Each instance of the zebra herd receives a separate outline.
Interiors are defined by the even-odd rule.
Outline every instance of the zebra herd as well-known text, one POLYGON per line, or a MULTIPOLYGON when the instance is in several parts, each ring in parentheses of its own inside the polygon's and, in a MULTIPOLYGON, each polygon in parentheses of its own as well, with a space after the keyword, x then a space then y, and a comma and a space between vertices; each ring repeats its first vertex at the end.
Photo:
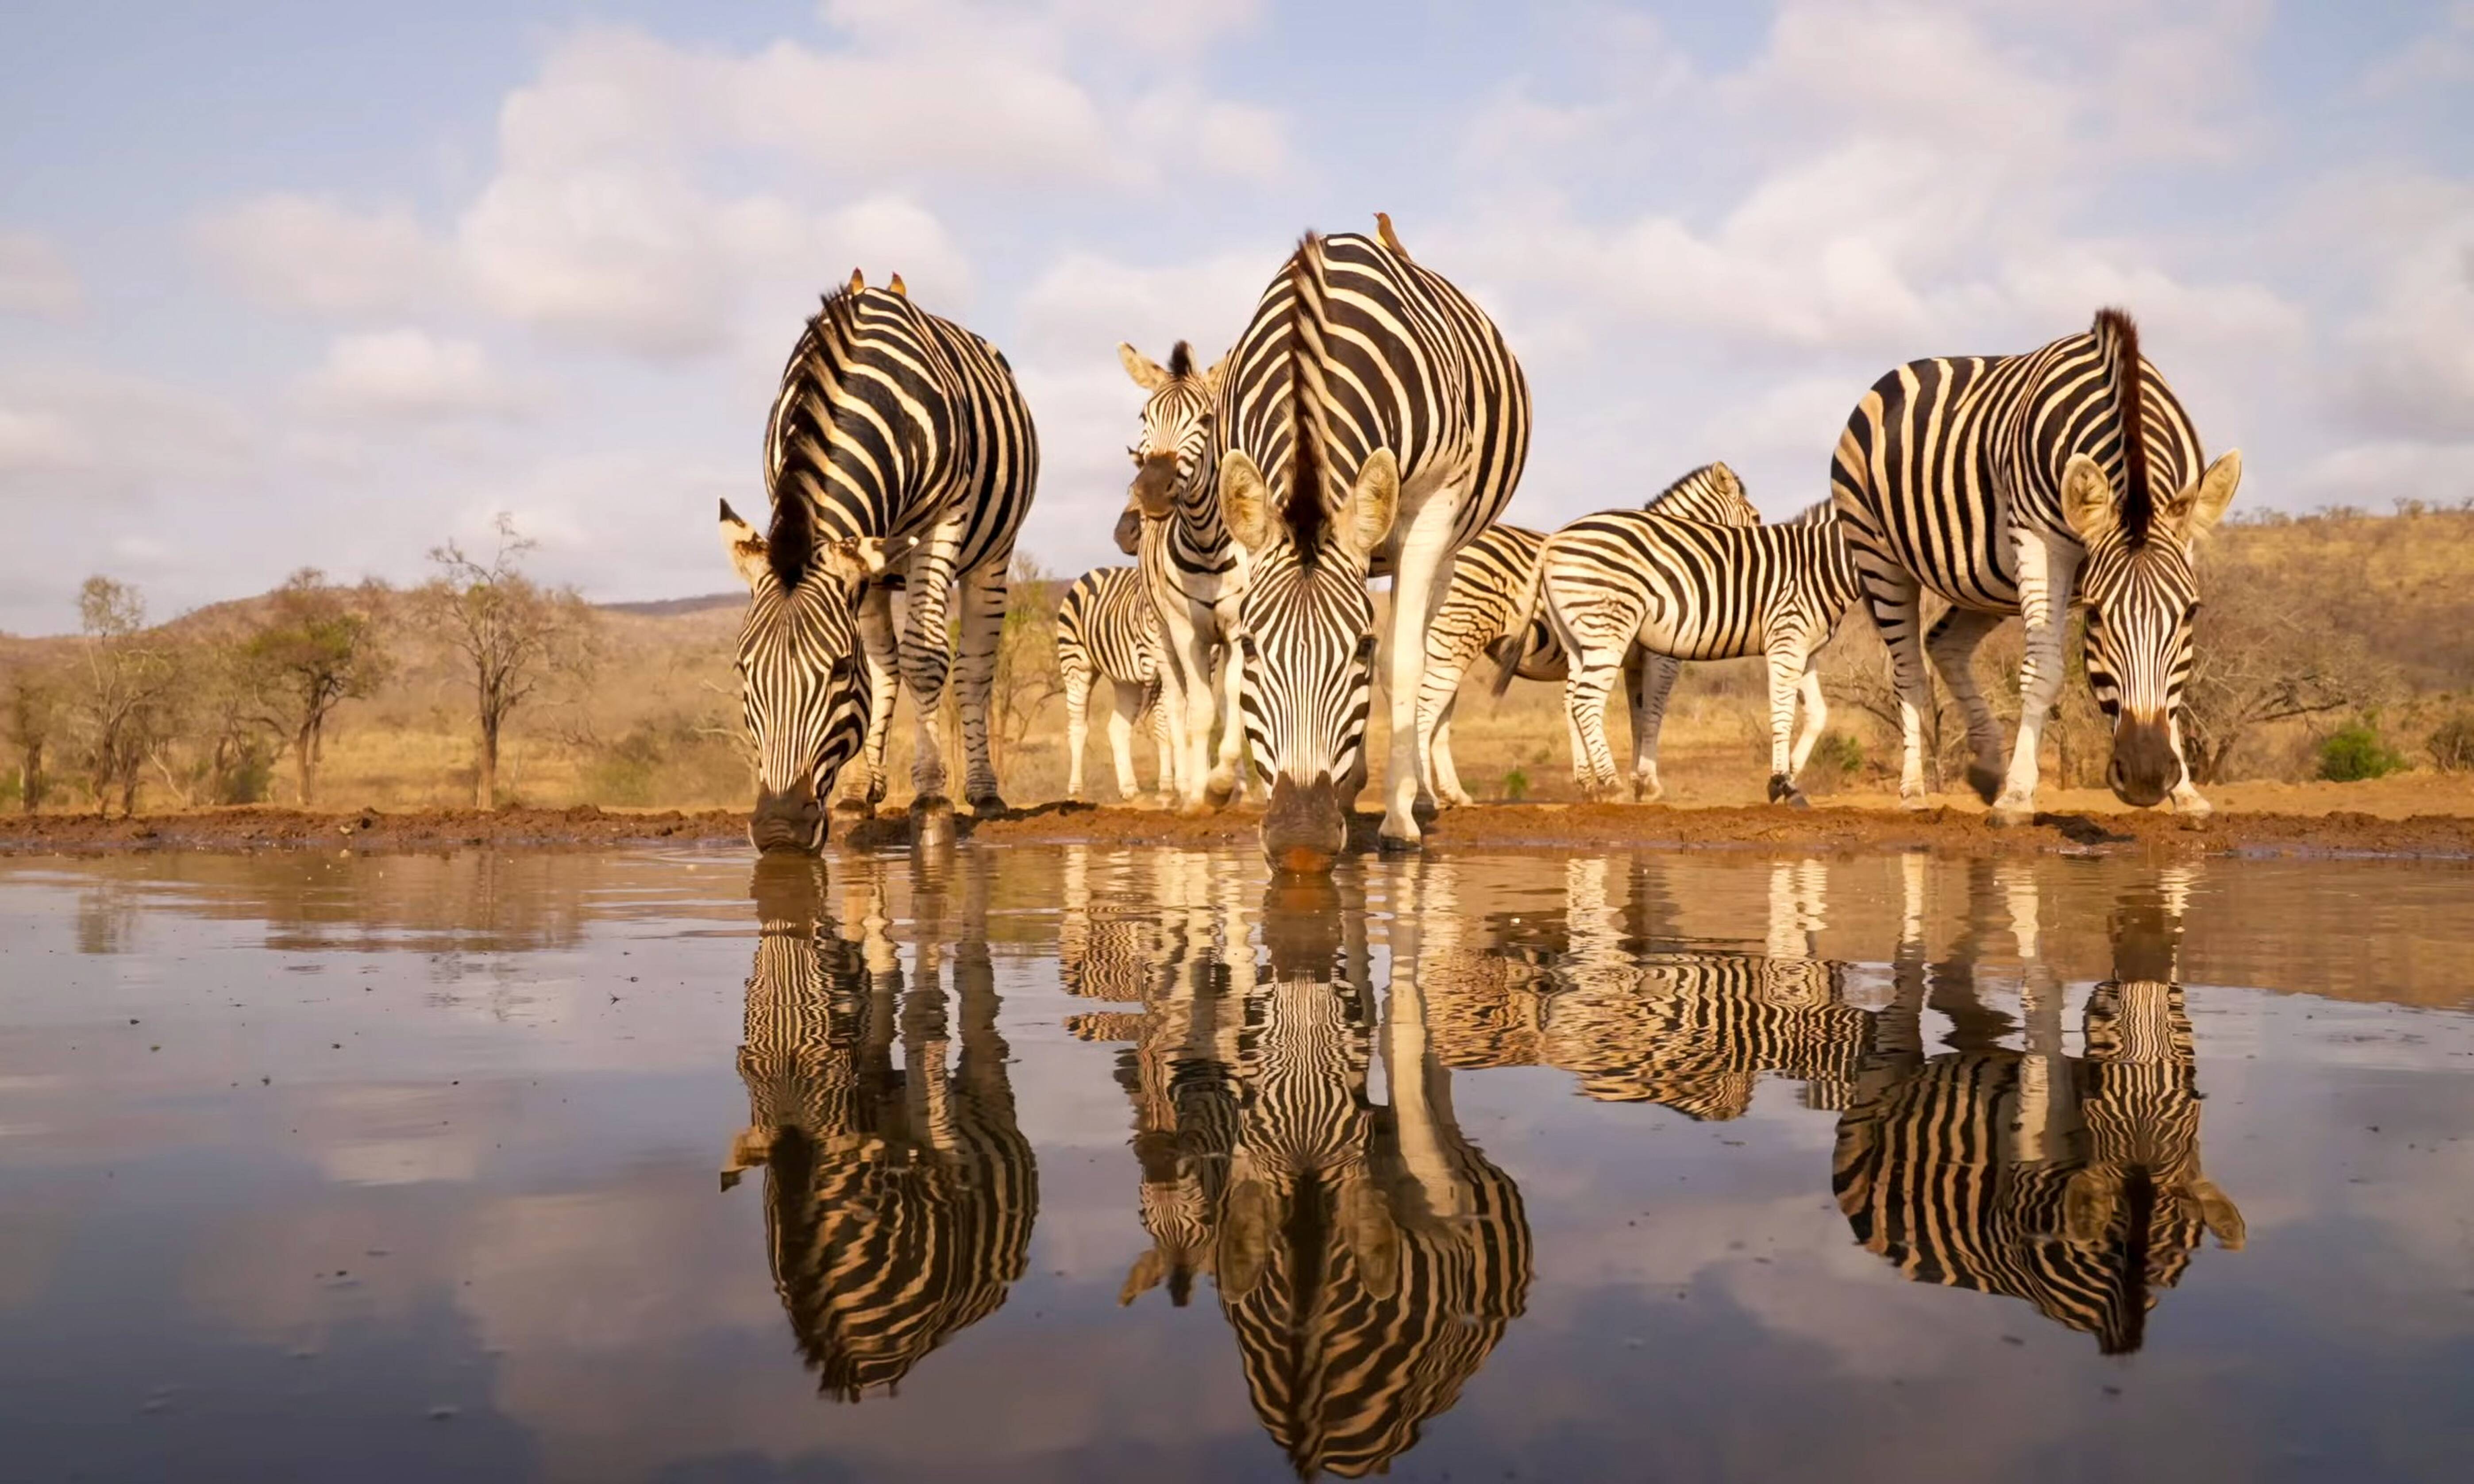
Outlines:
MULTIPOLYGON (((2149 1311, 2207 1239, 2240 1248, 2243 1213, 2202 1168, 2195 1041, 2177 980, 2191 871, 2172 867, 2100 904, 2052 900, 2032 864, 1903 857, 1887 986, 1816 951, 1833 869, 1816 861, 1769 864, 1767 940, 1734 948, 1695 935, 1658 858, 1565 862, 1562 909, 1540 915, 1533 880, 1506 898, 1445 859, 1398 868, 1375 915, 1355 874, 1249 891, 1198 851, 1065 849, 1054 950, 1075 1041, 1109 1046, 1128 1108, 1135 1233, 1118 1302, 1207 1300, 1226 1324, 1258 1421, 1304 1476, 1379 1472, 1456 1400, 1526 1309, 1538 1258, 1516 1171, 1473 1143, 1453 1112, 1454 1079, 1504 1066, 1555 1067, 1601 1103, 1658 1105, 1698 1121, 1741 1119, 1765 1077, 1798 1083, 1802 1104, 1835 1115, 1830 1160, 1813 1163, 1852 1238, 1904 1280, 2019 1299, 2110 1354, 2141 1349, 2149 1311), (2105 923, 2112 971, 2085 993, 2077 1054, 2065 1043, 2065 979, 2050 965, 2047 922, 2105 923), (1949 1050, 1926 1050, 1926 1012, 1947 1020, 1949 1050)), ((721 1169, 724 1190, 762 1170, 766 1260, 796 1347, 824 1395, 853 1403, 893 1390, 935 1351, 997 1311, 1025 1274, 1042 1186, 1000 1022, 996 953, 1047 946, 991 941, 998 863, 981 851, 859 861, 832 902, 817 864, 774 859, 758 870, 760 923, 738 1062, 749 1107, 721 1169)))
MULTIPOLYGON (((2238 453, 2204 462, 2195 430, 2118 309, 2027 355, 1920 359, 1888 371, 1859 400, 1835 449, 1829 499, 1782 526, 1761 525, 1730 470, 1710 465, 1645 510, 1590 515, 1550 535, 1497 524, 1526 464, 1532 412, 1523 371, 1490 318, 1445 278, 1413 259, 1380 213, 1375 234, 1305 235, 1224 356, 1205 368, 1183 342, 1163 365, 1121 345, 1120 361, 1146 395, 1118 545, 1138 559, 1131 575, 1087 577, 1070 638, 1088 669, 1131 690, 1113 728, 1121 786, 1131 780, 1126 737, 1148 705, 1167 760, 1160 788, 1183 810, 1211 810, 1236 795, 1243 759, 1266 789, 1261 843, 1275 870, 1326 872, 1345 845, 1349 808, 1374 774, 1366 748, 1378 662, 1388 709, 1381 843, 1414 848, 1439 804, 1466 802, 1447 741, 1456 687, 1478 653, 1492 653, 1499 675, 1564 676, 1576 778, 1600 796, 1621 786, 1603 724, 1615 675, 1624 674, 1635 726, 1634 796, 1657 797, 1657 723, 1678 660, 1764 657, 1772 709, 1771 798, 1789 802, 1825 714, 1813 658, 1859 596, 1893 657, 1903 727, 1902 802, 1926 806, 1922 719, 1932 707, 1927 654, 1968 715, 1972 782, 2001 824, 2033 816, 2039 738, 2061 683, 2069 612, 2083 607, 2090 688, 2114 728, 2109 782, 2125 802, 2207 811, 2183 761, 2177 709, 2193 663, 2194 541, 2221 516, 2241 478, 2238 453), (2000 725, 1970 666, 1976 646, 2012 613, 2025 624, 2022 722, 2005 765, 2000 725), (1731 488, 1711 504, 1685 499, 1693 478, 1731 488), (1368 581, 1391 578, 1381 633, 1368 581), (1927 597, 1946 606, 1927 633, 1927 597)), ((723 540, 752 596, 737 649, 746 720, 761 761, 751 835, 762 849, 815 851, 843 764, 865 759, 839 807, 868 810, 885 797, 884 756, 897 685, 911 691, 922 730, 913 766, 916 818, 951 813, 933 724, 949 677, 958 686, 970 807, 1002 809, 985 715, 1010 558, 1036 479, 1033 426, 1003 356, 981 338, 855 275, 809 322, 786 367, 764 443, 771 523, 761 535, 722 507, 723 540), (949 605, 959 591, 958 655, 949 654, 949 605), (907 594, 898 636, 889 593, 907 594)), ((1068 725, 1082 731, 1089 683, 1068 725)))

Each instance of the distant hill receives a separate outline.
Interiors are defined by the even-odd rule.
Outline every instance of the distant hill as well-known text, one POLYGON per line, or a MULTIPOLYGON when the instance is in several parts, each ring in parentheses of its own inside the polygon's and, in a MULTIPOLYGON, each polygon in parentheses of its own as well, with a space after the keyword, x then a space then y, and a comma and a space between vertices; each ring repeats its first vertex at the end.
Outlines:
POLYGON ((652 601, 601 603, 594 606, 604 611, 654 618, 687 615, 719 609, 742 606, 747 600, 741 592, 723 592, 697 596, 652 601))

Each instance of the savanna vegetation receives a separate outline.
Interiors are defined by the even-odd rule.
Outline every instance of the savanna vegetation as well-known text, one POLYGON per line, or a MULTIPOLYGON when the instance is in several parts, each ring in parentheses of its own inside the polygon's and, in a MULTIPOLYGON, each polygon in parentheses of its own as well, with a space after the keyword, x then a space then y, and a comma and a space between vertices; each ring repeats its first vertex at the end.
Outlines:
MULTIPOLYGON (((750 790, 731 650, 743 601, 737 595, 599 608, 526 575, 529 543, 503 522, 488 551, 440 546, 421 586, 344 586, 304 568, 273 592, 157 622, 136 589, 102 576, 85 585, 77 635, 0 641, 0 802, 10 808, 117 813, 264 801, 387 809, 517 802, 643 807, 742 804, 750 790)), ((2406 504, 2389 515, 2347 510, 2236 520, 2213 537, 2204 555, 2200 657, 2185 722, 2202 782, 2369 778, 2474 771, 2474 511, 2406 504)), ((1060 577, 1019 556, 992 706, 992 731, 1008 799, 1031 803, 1063 791, 1062 704, 1052 641, 1060 577)), ((1766 773, 1768 719, 1758 664, 1688 666, 1668 712, 1662 768, 1673 800, 1753 802, 1766 773)), ((1454 731, 1462 778, 1481 798, 1569 798, 1559 687, 1521 682, 1499 703, 1472 679, 1454 731)), ((1885 656, 1861 614, 1853 615, 1823 659, 1832 720, 1807 774, 1815 792, 1873 793, 1895 785, 1897 720, 1885 656)), ((2100 785, 2106 731, 2076 675, 2048 733, 2050 774, 2057 784, 2100 785)), ((2014 706, 2020 640, 2015 624, 1989 640, 1979 660, 1997 705, 2014 706)), ((1954 789, 1964 770, 1964 722, 1946 701, 1933 735, 1943 776, 1954 789)), ((912 734, 906 705, 889 749, 894 798, 906 795, 912 734)))

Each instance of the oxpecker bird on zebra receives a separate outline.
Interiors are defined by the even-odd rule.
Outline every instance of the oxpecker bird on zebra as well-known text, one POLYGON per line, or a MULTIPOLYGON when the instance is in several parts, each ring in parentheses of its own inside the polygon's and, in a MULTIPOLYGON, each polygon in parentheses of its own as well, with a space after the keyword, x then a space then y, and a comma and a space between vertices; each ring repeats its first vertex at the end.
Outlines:
POLYGON ((1991 805, 1994 824, 2022 823, 2034 815, 2040 737, 2063 681, 2065 631, 2074 603, 2085 608, 2085 661, 2092 692, 2114 728, 2107 782, 2122 801, 2144 808, 2170 799, 2178 813, 2209 812, 2185 765, 2177 713, 2193 663, 2192 619, 2198 603, 2194 546, 2221 516, 2240 484, 2241 457, 2231 450, 2206 463, 2196 432, 2165 380, 2141 356, 2135 324, 2124 311, 2101 309, 2090 328, 2022 355, 1916 360, 1882 376, 1856 406, 1835 450, 1831 483, 1870 610, 1893 659, 1904 723, 1903 802, 1927 807, 1921 720, 1932 707, 1926 652, 1969 715, 1970 782, 1991 805), (1971 670, 1971 657, 1985 635, 2013 612, 2025 622, 2019 730, 2005 772, 2000 727, 1971 670), (1920 628, 1926 592, 1952 605, 1927 634, 1920 628))
POLYGON ((816 850, 824 838, 823 802, 854 751, 864 756, 864 781, 848 803, 864 813, 885 796, 884 757, 897 683, 911 693, 918 719, 912 811, 926 830, 950 812, 937 722, 948 680, 958 683, 968 802, 982 814, 1003 807, 989 747, 987 706, 1007 598, 1007 567, 1036 480, 1037 449, 1033 426, 1002 353, 968 330, 919 309, 903 286, 870 290, 856 272, 847 286, 826 296, 790 352, 767 423, 764 458, 772 526, 762 541, 724 509, 722 538, 752 595, 738 652, 746 716, 760 760, 760 790, 750 830, 760 848, 816 850), (898 585, 906 593, 905 629, 897 643, 889 593, 898 585), (837 601, 798 601, 811 583, 843 589, 837 601), (959 589, 959 658, 951 651, 947 618, 959 589), (863 722, 856 748, 844 733, 856 698, 863 722), (852 562, 867 569, 855 586, 847 579, 852 562))
POLYGON ((1415 813, 1426 798, 1416 713, 1424 661, 1423 634, 1449 587, 1454 556, 1502 511, 1525 463, 1530 411, 1525 378, 1492 323, 1450 283, 1371 236, 1307 234, 1263 299, 1237 347, 1223 399, 1219 506, 1244 559, 1237 618, 1245 724, 1256 764, 1272 784, 1262 841, 1275 870, 1325 872, 1346 842, 1347 811, 1370 771, 1363 751, 1378 641, 1366 580, 1389 573, 1394 587, 1385 640, 1390 734, 1381 839, 1387 847, 1414 847, 1421 836, 1415 813))

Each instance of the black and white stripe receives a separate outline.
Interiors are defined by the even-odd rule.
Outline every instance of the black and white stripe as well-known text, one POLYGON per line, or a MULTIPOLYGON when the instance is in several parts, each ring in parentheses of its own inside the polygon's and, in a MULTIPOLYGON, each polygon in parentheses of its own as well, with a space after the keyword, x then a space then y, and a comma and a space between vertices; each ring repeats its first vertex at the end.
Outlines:
MULTIPOLYGON (((1526 680, 1563 681, 1568 673, 1566 657, 1544 615, 1529 613, 1543 533, 1499 523, 1485 530, 1456 555, 1448 591, 1426 632, 1424 667, 1417 710, 1420 743, 1438 805, 1464 805, 1474 802, 1459 780, 1448 739, 1461 682, 1481 653, 1490 655, 1526 680)), ((1722 524, 1758 524, 1759 517, 1732 468, 1721 463, 1692 470, 1643 508, 1675 516, 1722 524)), ((1637 648, 1628 655, 1623 669, 1634 714, 1641 714, 1646 685, 1661 710, 1680 662, 1637 648)), ((1575 783, 1586 780, 1586 750, 1577 731, 1568 735, 1575 783)), ((1645 766, 1654 781, 1654 757, 1645 766)), ((1637 754, 1636 777, 1643 767, 1637 754)))
POLYGON ((1159 786, 1164 794, 1174 785, 1166 708, 1161 705, 1166 662, 1157 616, 1135 567, 1108 566, 1091 570, 1071 584, 1060 603, 1055 622, 1055 646, 1067 710, 1068 798, 1083 798, 1083 757, 1091 692, 1097 680, 1108 680, 1112 694, 1108 733, 1120 800, 1132 801, 1137 788, 1130 738, 1135 725, 1148 717, 1157 753, 1159 786))
POLYGON ((1037 1205, 1036 1161, 1016 1117, 984 933, 965 933, 952 960, 959 1011, 959 1058, 948 1065, 952 1040, 934 946, 922 946, 916 983, 908 988, 891 944, 842 941, 812 897, 791 906, 769 903, 747 992, 739 1070, 748 1089, 750 1125, 736 1138, 722 1178, 726 1188, 748 1167, 764 1167, 766 1242, 775 1287, 806 1360, 826 1395, 850 1401, 894 1386, 931 1351, 997 1309, 1023 1270, 1037 1205))
MULTIPOLYGON (((856 273, 848 286, 828 296, 792 348, 766 426, 764 467, 773 510, 769 562, 740 568, 758 590, 768 581, 793 594, 822 554, 847 548, 857 561, 893 551, 900 571, 866 584, 855 616, 870 682, 861 799, 871 804, 884 797, 883 759, 897 681, 911 693, 921 727, 912 781, 921 802, 941 802, 947 783, 934 726, 949 675, 958 683, 966 762, 965 795, 976 809, 1000 805, 986 716, 1013 543, 1033 493, 1038 461, 1033 424, 1002 353, 970 331, 917 308, 901 287, 866 289, 856 273), (896 651, 888 589, 906 589, 906 628, 896 651), (959 586, 959 659, 949 650, 948 612, 959 586)), ((760 826, 771 801, 804 802, 803 826, 842 763, 811 730, 817 716, 838 716, 861 682, 847 618, 791 639, 777 632, 807 617, 792 605, 752 603, 740 644, 748 716, 760 755, 760 826), (818 705, 804 694, 819 687, 837 698, 818 705), (751 664, 763 653, 789 659, 751 664)), ((725 518, 725 537, 738 551, 745 537, 725 518)))
POLYGON ((2111 784, 2125 802, 2147 806, 2170 797, 2179 812, 2207 811, 2181 760, 2178 704, 2191 665, 2190 617, 2196 605, 2192 542, 2221 516, 2241 479, 2236 452, 2204 465, 2196 431, 2162 377, 2143 360, 2130 318, 2111 308, 2098 313, 2092 328, 2022 355, 1912 361, 1881 377, 1856 407, 1835 452, 1831 482, 1870 610, 1894 660, 1904 721, 1903 801, 1926 806, 1921 719, 1931 707, 1926 651, 1970 716, 1971 783, 1993 806, 1996 823, 2033 815, 2040 736, 2063 680, 2065 630, 2073 604, 2084 604, 2091 688, 2115 725, 2111 784), (2019 734, 2004 772, 2000 726, 1973 676, 1969 660, 1986 634, 2014 612, 2026 626, 2019 734), (1920 626, 1927 592, 1953 605, 1927 635, 1920 626))
POLYGON ((1307 236, 1265 296, 1233 352, 1212 434, 1220 448, 1218 504, 1244 559, 1238 621, 1248 737, 1273 791, 1264 828, 1267 852, 1287 867, 1322 870, 1345 840, 1345 808, 1367 773, 1361 754, 1376 638, 1365 580, 1388 572, 1393 578, 1387 675, 1392 731, 1382 838, 1414 845, 1423 772, 1416 723, 1426 627, 1449 586, 1453 557, 1499 514, 1515 489, 1528 449, 1529 403, 1525 378, 1492 323, 1449 282, 1409 259, 1388 233, 1307 236))
MULTIPOLYGON (((1546 539, 1539 560, 1538 602, 1571 659, 1565 695, 1570 724, 1588 753, 1588 789, 1594 798, 1610 795, 1620 785, 1605 734, 1605 709, 1615 677, 1636 645, 1681 661, 1765 657, 1771 706, 1771 799, 1802 802, 1793 781, 1827 722, 1815 663, 1857 590, 1839 522, 1826 504, 1777 526, 1726 526, 1677 518, 1653 511, 1603 513, 1575 521, 1546 539), (1799 693, 1804 703, 1803 726, 1796 728, 1799 693)), ((1667 687, 1643 687, 1635 713, 1636 796, 1657 798, 1656 750, 1667 687)))

